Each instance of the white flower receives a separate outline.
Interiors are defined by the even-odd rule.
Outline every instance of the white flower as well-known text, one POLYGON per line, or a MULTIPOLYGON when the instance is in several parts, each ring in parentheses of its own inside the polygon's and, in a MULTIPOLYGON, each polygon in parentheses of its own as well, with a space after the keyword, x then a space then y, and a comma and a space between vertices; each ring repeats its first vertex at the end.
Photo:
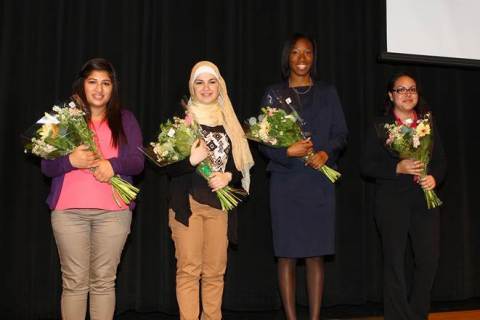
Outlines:
POLYGON ((151 144, 153 147, 153 152, 158 155, 162 154, 161 153, 161 146, 162 145, 153 143, 151 144))
POLYGON ((75 107, 73 107, 68 110, 70 116, 76 117, 84 115, 84 112, 81 110, 75 107))
POLYGON ((289 119, 294 122, 295 122, 296 119, 295 118, 293 115, 287 115, 286 114, 285 119, 289 119))
POLYGON ((72 101, 70 101, 68 105, 69 107, 74 108, 76 107, 76 104, 72 101))
POLYGON ((409 118, 408 118, 404 120, 404 123, 408 126, 409 126, 413 123, 413 119, 409 118))
POLYGON ((167 134, 169 137, 173 137, 175 134, 175 130, 172 128, 171 127, 167 134))
POLYGON ((265 121, 260 124, 260 128, 258 133, 259 137, 262 141, 268 141, 269 139, 269 131, 270 127, 268 122, 266 121, 265 121))
POLYGON ((34 154, 39 156, 43 158, 47 158, 52 151, 58 150, 53 146, 48 144, 41 140, 34 138, 32 138, 33 147, 31 152, 34 154))
POLYGON ((250 126, 252 126, 256 124, 257 123, 257 119, 254 117, 252 117, 248 119, 248 122, 250 126))
POLYGON ((413 138, 413 146, 414 148, 418 148, 419 145, 420 147, 420 141, 418 136, 416 135, 414 135, 413 138))

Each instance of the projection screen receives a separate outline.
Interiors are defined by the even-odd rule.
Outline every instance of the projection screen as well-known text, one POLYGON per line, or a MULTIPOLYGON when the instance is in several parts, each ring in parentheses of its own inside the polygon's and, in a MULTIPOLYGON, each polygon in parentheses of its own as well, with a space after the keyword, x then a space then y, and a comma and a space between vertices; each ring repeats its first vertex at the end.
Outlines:
POLYGON ((480 67, 480 0, 385 0, 385 22, 382 30, 383 46, 380 56, 382 60, 393 60, 398 61, 480 67))

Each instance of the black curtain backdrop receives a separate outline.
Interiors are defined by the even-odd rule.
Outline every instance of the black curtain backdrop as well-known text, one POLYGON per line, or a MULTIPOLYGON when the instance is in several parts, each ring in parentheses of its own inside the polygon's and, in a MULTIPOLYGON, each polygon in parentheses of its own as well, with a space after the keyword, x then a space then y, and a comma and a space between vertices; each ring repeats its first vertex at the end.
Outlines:
MULTIPOLYGON (((180 112, 179 100, 188 90, 189 71, 196 61, 209 59, 218 65, 228 85, 230 96, 241 120, 258 113, 261 96, 266 86, 280 80, 280 53, 283 40, 295 30, 312 34, 318 41, 318 67, 320 78, 334 84, 338 89, 350 132, 347 148, 339 164, 343 177, 337 184, 337 254, 327 262, 324 305, 361 305, 382 300, 382 260, 378 235, 372 217, 372 186, 360 178, 358 161, 363 137, 368 121, 381 104, 387 78, 396 70, 407 70, 416 73, 436 117, 448 159, 448 177, 438 193, 444 202, 442 209, 441 257, 433 292, 433 301, 454 301, 480 296, 480 219, 475 188, 479 179, 474 152, 478 146, 477 117, 480 71, 473 69, 378 63, 383 0, 343 1, 328 0, 320 1, 283 0, 203 1, 60 1, 1 0, 0 5, 0 146, 2 215, 0 220, 1 284, 0 314, 2 319, 34 319, 58 317, 61 285, 58 257, 50 225, 49 210, 45 203, 50 181, 41 175, 38 160, 23 153, 20 135, 57 102, 69 96, 74 75, 85 61, 93 57, 106 57, 116 66, 121 83, 121 95, 126 106, 136 114, 143 131, 145 142, 154 139, 160 122, 180 112)), ((175 263, 167 220, 167 178, 148 162, 144 173, 136 180, 141 189, 130 237, 124 251, 117 282, 117 311, 134 310, 142 312, 177 312, 174 284, 175 263)), ((273 258, 268 199, 268 177, 265 171, 266 162, 251 143, 256 163, 253 170, 251 197, 240 208, 239 246, 236 251, 230 251, 223 306, 230 310, 277 310, 280 305, 276 282, 276 266, 273 258)), ((306 303, 304 277, 300 266, 298 295, 301 303, 306 303)))

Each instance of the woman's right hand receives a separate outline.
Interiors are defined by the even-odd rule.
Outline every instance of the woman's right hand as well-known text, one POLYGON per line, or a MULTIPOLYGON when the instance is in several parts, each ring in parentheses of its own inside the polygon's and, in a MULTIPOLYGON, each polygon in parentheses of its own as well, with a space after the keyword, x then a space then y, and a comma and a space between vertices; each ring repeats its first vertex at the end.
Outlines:
POLYGON ((79 169, 92 168, 95 164, 95 162, 97 158, 94 152, 90 151, 88 146, 84 145, 79 146, 73 150, 73 152, 69 154, 69 160, 72 166, 79 169))
POLYGON ((417 160, 409 159, 403 159, 397 163, 396 169, 396 173, 399 174, 408 174, 412 175, 419 176, 423 173, 424 166, 423 162, 417 160))
POLYGON ((293 144, 289 147, 287 149, 287 155, 290 157, 304 157, 308 155, 312 150, 313 146, 313 144, 310 139, 304 139, 306 140, 301 140, 293 144))
POLYGON ((206 158, 207 158, 209 154, 209 150, 205 143, 206 142, 202 139, 198 139, 192 144, 190 158, 189 158, 191 166, 195 166, 197 165, 206 158))

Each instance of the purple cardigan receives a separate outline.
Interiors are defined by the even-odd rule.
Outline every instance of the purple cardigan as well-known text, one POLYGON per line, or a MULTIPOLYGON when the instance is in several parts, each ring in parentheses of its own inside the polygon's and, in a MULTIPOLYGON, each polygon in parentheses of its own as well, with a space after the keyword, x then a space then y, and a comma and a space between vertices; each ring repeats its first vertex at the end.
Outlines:
MULTIPOLYGON (((130 182, 134 181, 132 176, 140 174, 143 170, 144 166, 144 157, 142 153, 138 148, 143 145, 141 130, 137 121, 132 113, 126 110, 122 110, 122 123, 124 132, 127 138, 127 144, 119 144, 119 150, 118 157, 108 159, 110 162, 115 173, 120 175, 124 179, 130 182)), ((42 173, 48 177, 52 178, 51 188, 50 193, 46 201, 50 209, 54 209, 58 201, 62 187, 65 174, 76 169, 71 165, 68 155, 52 160, 48 160, 42 159, 41 166, 42 173)), ((130 209, 134 209, 134 202, 130 202, 130 209)))

